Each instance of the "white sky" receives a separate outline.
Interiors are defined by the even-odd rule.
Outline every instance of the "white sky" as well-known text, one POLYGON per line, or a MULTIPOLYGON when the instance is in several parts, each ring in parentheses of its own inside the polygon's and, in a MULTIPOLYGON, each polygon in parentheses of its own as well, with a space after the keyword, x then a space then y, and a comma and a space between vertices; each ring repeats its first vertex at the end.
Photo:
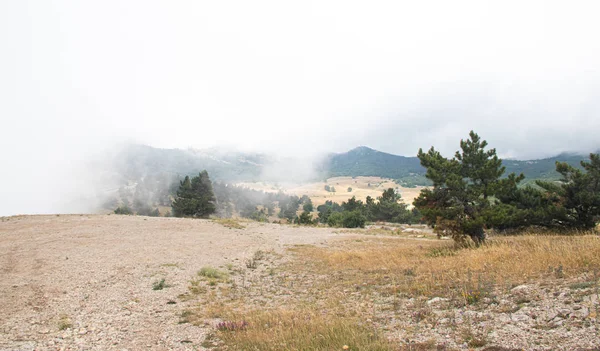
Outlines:
POLYGON ((396 154, 414 156, 419 148, 433 146, 449 154, 458 148, 458 141, 474 129, 505 157, 524 158, 548 156, 564 151, 592 151, 600 148, 600 78, 599 1, 336 1, 100 1, 0 0, 0 159, 13 175, 1 180, 19 184, 24 174, 39 172, 38 164, 50 170, 78 163, 90 151, 113 142, 128 140, 160 147, 203 147, 225 145, 242 149, 295 154, 342 151, 362 144, 396 154))

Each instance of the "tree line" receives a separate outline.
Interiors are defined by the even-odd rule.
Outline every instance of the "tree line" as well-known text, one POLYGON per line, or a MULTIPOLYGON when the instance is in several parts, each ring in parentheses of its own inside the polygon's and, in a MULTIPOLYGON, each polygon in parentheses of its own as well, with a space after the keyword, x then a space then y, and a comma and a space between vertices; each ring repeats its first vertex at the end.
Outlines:
POLYGON ((400 194, 396 193, 394 189, 390 188, 383 192, 381 196, 375 199, 368 195, 366 201, 358 200, 354 196, 340 205, 331 201, 326 201, 326 203, 317 207, 318 215, 318 222, 327 224, 333 227, 344 227, 349 228, 364 227, 366 222, 377 222, 377 221, 412 224, 420 222, 422 216, 417 209, 409 209, 407 204, 402 201, 400 194))

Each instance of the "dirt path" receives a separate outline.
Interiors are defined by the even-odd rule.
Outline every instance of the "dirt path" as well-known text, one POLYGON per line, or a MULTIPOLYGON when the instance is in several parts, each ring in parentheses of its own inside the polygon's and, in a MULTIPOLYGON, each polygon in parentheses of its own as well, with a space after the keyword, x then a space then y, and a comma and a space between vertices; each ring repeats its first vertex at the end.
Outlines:
POLYGON ((206 329, 186 324, 178 324, 178 313, 187 307, 176 296, 186 292, 190 280, 200 268, 207 265, 218 266, 230 263, 239 263, 259 249, 282 251, 286 245, 303 244, 321 244, 350 234, 335 234, 327 228, 297 228, 272 224, 244 223, 248 228, 242 230, 226 228, 212 221, 169 218, 157 218, 126 216, 74 215, 54 216, 25 216, 5 218, 0 223, 0 320, 0 350, 189 350, 200 349, 206 329), (163 278, 170 287, 156 291, 152 289, 153 283, 163 278))

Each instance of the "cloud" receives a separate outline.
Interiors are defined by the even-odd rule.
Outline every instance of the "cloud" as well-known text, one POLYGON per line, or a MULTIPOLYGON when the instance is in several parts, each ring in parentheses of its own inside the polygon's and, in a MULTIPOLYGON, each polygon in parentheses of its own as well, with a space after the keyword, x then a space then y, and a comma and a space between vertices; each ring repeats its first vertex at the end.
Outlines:
POLYGON ((450 154, 473 128, 503 155, 518 158, 544 157, 562 151, 588 151, 598 149, 600 80, 600 42, 596 38, 600 25, 595 18, 600 6, 595 2, 530 1, 526 2, 436 1, 405 2, 391 1, 307 1, 295 3, 276 1, 163 2, 157 1, 118 1, 86 2, 22 0, 0 3, 0 101, 2 161, 12 169, 1 180, 3 193, 10 192, 12 203, 31 204, 17 189, 34 185, 36 172, 47 169, 47 187, 71 173, 63 169, 76 166, 87 154, 116 142, 133 141, 160 147, 200 148, 220 145, 285 155, 314 155, 364 145, 403 155, 415 155, 417 148, 434 146, 450 154))

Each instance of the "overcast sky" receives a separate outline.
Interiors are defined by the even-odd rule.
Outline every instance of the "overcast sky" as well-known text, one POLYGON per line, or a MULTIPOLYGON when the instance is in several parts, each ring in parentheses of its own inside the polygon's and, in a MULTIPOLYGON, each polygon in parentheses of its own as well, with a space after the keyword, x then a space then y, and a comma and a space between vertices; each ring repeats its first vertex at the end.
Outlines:
POLYGON ((361 144, 396 154, 414 156, 419 148, 434 145, 448 155, 458 148, 458 141, 474 129, 504 157, 533 158, 548 156, 564 151, 591 151, 600 148, 600 45, 597 1, 298 1, 94 1, 8 0, 0 2, 0 151, 5 182, 21 183, 24 174, 39 172, 42 164, 46 173, 65 165, 76 165, 91 152, 116 141, 133 141, 160 147, 206 147, 222 145, 243 149, 294 154, 343 151, 361 144))

